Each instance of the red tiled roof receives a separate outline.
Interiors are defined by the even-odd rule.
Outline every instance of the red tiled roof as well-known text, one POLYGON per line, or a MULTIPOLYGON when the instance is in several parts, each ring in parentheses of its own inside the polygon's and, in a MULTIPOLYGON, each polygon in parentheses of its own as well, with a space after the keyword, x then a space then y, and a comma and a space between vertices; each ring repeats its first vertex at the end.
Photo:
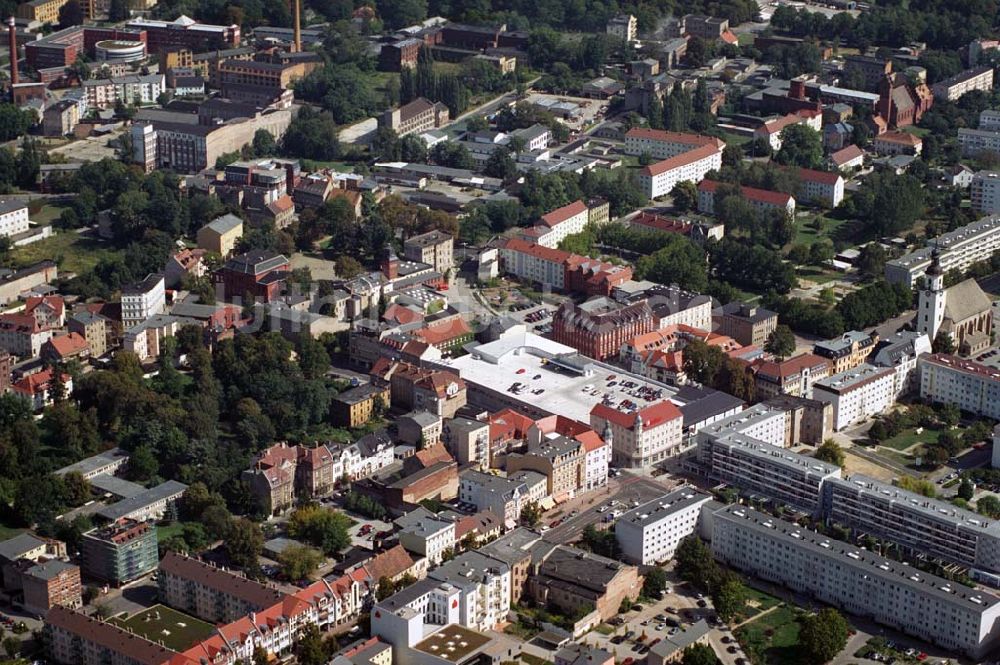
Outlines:
POLYGON ((449 342, 455 339, 466 335, 471 334, 472 330, 463 319, 459 318, 448 322, 422 328, 415 331, 414 334, 420 337, 428 344, 435 345, 449 342))
POLYGON ((377 583, 382 577, 395 578, 413 567, 414 561, 402 545, 397 545, 392 548, 379 554, 364 564, 366 571, 371 579, 377 583))
POLYGON ((286 194, 272 202, 267 206, 272 213, 277 214, 294 210, 294 202, 291 196, 286 194))
POLYGON ((683 417, 677 406, 666 400, 662 401, 633 413, 626 413, 600 403, 593 407, 591 414, 627 429, 632 429, 635 425, 637 417, 642 418, 643 428, 653 428, 683 417))
POLYGON ((771 134, 778 133, 786 127, 799 123, 801 119, 800 117, 794 114, 789 114, 782 117, 764 123, 762 127, 759 128, 754 132, 758 134, 758 130, 763 129, 766 133, 771 134))
MULTIPOLYGON (((792 196, 785 193, 742 186, 740 189, 743 197, 749 200, 779 206, 787 206, 789 202, 793 200, 792 196)), ((716 192, 721 183, 712 180, 704 179, 699 184, 699 191, 716 192)))
POLYGON ((877 136, 874 140, 911 146, 922 145, 922 139, 915 135, 907 132, 889 131, 877 136))
POLYGON ((89 348, 86 339, 78 333, 71 332, 67 334, 54 337, 48 342, 59 357, 66 358, 84 352, 89 348))
POLYGON ((208 588, 226 593, 262 610, 282 601, 286 595, 280 591, 257 582, 212 566, 199 560, 169 551, 160 562, 159 569, 162 573, 172 574, 183 579, 193 581, 208 588))
POLYGON ((805 353, 781 362, 763 362, 757 365, 756 372, 765 376, 783 379, 799 374, 806 368, 816 368, 824 365, 828 366, 827 361, 823 358, 810 353, 805 353))
POLYGON ((587 211, 587 206, 581 199, 556 209, 542 216, 541 220, 544 225, 552 228, 560 224, 575 216, 587 211))
POLYGON ((864 151, 856 145, 852 144, 844 148, 833 153, 830 158, 833 163, 839 166, 864 155, 864 151))
POLYGON ((65 607, 56 605, 49 610, 46 616, 46 623, 75 635, 86 636, 86 639, 103 647, 114 653, 122 655, 141 665, 162 665, 166 663, 183 663, 183 660, 174 660, 178 653, 112 624, 101 621, 65 607))
POLYGON ((24 310, 25 313, 31 313, 40 305, 44 304, 52 308, 57 316, 61 316, 64 310, 65 305, 64 300, 61 296, 35 296, 26 298, 26 304, 24 310))
POLYGON ((510 409, 505 409, 490 416, 489 422, 490 426, 490 434, 491 440, 495 440, 499 438, 521 438, 525 437, 528 430, 534 422, 532 419, 525 415, 510 409))
POLYGON ((736 45, 734 44, 738 44, 738 38, 731 30, 726 30, 720 35, 720 39, 726 43, 736 45))
POLYGON ((419 312, 411 308, 395 303, 394 303, 387 308, 382 317, 384 321, 394 322, 398 324, 407 324, 423 320, 424 316, 419 312))
POLYGON ((694 146, 710 146, 718 148, 723 147, 723 142, 719 139, 715 137, 698 134, 684 133, 637 127, 631 129, 625 134, 626 138, 632 137, 672 143, 679 143, 694 146))
POLYGON ((524 253, 537 258, 555 263, 563 263, 571 259, 574 255, 568 252, 552 248, 546 247, 517 238, 510 238, 502 246, 503 249, 524 253))
POLYGON ((0 329, 21 333, 37 333, 43 330, 38 324, 34 316, 28 314, 18 313, 0 314, 0 329))
POLYGON ((835 185, 842 177, 837 173, 821 171, 812 169, 800 168, 797 172, 801 180, 805 181, 818 183, 831 186, 835 185))
MULTIPOLYGON (((48 369, 37 373, 26 376, 12 385, 12 389, 25 394, 30 395, 40 394, 48 388, 53 376, 53 369, 48 369)), ((67 384, 73 379, 69 374, 63 373, 61 375, 63 383, 67 384)))
POLYGON ((650 165, 643 168, 642 174, 646 176, 655 176, 709 157, 721 151, 720 147, 713 145, 701 145, 691 150, 650 165))

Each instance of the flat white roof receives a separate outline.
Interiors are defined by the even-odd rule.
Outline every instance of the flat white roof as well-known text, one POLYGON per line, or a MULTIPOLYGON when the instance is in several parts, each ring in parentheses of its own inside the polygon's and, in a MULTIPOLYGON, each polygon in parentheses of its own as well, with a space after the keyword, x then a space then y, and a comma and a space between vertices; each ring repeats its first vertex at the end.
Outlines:
POLYGON ((585 423, 590 423, 589 414, 593 407, 607 398, 610 407, 626 409, 621 406, 623 401, 630 400, 639 409, 674 397, 677 389, 647 379, 595 360, 587 359, 594 372, 589 376, 575 373, 547 360, 552 357, 576 353, 575 349, 535 334, 526 332, 510 334, 497 341, 475 347, 469 354, 441 362, 457 370, 465 381, 481 385, 503 393, 510 399, 585 423), (516 381, 528 386, 519 396, 508 390, 516 381), (539 389, 544 390, 539 394, 532 394, 539 389))

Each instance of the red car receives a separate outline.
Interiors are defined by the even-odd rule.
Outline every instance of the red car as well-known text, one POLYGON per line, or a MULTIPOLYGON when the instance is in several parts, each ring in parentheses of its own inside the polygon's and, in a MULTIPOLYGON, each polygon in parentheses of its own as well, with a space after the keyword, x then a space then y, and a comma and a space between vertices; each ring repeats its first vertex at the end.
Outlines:
POLYGON ((373 528, 371 524, 364 524, 359 531, 359 535, 363 536, 367 535, 371 532, 373 528))
POLYGON ((522 374, 526 373, 526 369, 525 368, 521 368, 517 370, 516 374, 522 374))

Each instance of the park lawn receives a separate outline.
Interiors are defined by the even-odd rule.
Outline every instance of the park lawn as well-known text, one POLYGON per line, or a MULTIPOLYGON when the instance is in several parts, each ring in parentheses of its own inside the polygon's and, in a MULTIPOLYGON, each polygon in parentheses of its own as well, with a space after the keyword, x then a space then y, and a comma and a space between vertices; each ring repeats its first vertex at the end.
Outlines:
POLYGON ((795 220, 796 231, 791 244, 803 244, 809 246, 814 242, 822 238, 828 238, 832 240, 838 228, 844 224, 845 220, 827 217, 821 213, 809 214, 800 216, 796 213, 795 220), (823 219, 823 228, 819 231, 808 226, 811 221, 817 218, 823 219))
POLYGON ((747 601, 746 608, 743 613, 747 618, 751 618, 767 610, 780 604, 782 601, 776 597, 752 587, 748 586, 746 596, 747 601))
POLYGON ((905 430, 896 436, 881 442, 880 446, 887 447, 897 451, 904 451, 918 443, 930 444, 936 443, 940 435, 943 430, 937 430, 925 428, 918 435, 915 428, 905 430))
POLYGON ((13 537, 25 531, 25 529, 10 526, 0 521, 0 541, 3 541, 13 537))
POLYGON ((30 215, 31 221, 41 225, 45 225, 50 224, 60 217, 66 206, 45 203, 39 211, 30 215))
POLYGON ((56 231, 52 237, 13 250, 11 254, 15 264, 20 267, 26 266, 47 259, 56 260, 60 270, 81 273, 93 268, 101 259, 114 253, 103 244, 90 237, 71 231, 56 231))
POLYGON ((803 266, 796 269, 796 275, 802 278, 813 282, 817 284, 824 284, 835 281, 843 277, 843 274, 833 270, 827 269, 817 266, 803 266))
POLYGON ((339 172, 348 173, 353 173, 354 163, 336 160, 327 161, 307 160, 302 160, 302 168, 308 171, 314 171, 324 169, 332 169, 339 172))
POLYGON ((110 621, 150 640, 163 643, 165 647, 180 652, 185 651, 193 645, 209 637, 215 630, 213 625, 162 605, 155 605, 125 619, 114 618, 110 621))
POLYGON ((728 132, 723 132, 721 139, 728 145, 740 145, 747 144, 752 142, 752 137, 728 132))
POLYGON ((795 610, 787 606, 781 606, 741 627, 736 632, 736 637, 755 665, 771 664, 780 665, 791 665, 803 662, 798 647, 800 625, 797 620, 795 610), (762 659, 755 658, 758 654, 762 659), (756 645, 757 649, 750 646, 756 645))

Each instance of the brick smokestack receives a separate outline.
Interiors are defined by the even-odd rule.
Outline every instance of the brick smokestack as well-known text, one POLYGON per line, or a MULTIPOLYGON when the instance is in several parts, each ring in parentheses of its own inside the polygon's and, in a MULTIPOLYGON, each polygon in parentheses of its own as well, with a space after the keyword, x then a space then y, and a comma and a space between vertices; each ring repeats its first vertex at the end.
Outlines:
POLYGON ((12 15, 7 21, 8 25, 9 46, 10 54, 10 80, 12 86, 19 83, 18 62, 18 55, 16 33, 16 26, 15 19, 12 15))
POLYGON ((302 52, 301 33, 301 0, 293 0, 294 40, 293 48, 295 52, 302 52))

